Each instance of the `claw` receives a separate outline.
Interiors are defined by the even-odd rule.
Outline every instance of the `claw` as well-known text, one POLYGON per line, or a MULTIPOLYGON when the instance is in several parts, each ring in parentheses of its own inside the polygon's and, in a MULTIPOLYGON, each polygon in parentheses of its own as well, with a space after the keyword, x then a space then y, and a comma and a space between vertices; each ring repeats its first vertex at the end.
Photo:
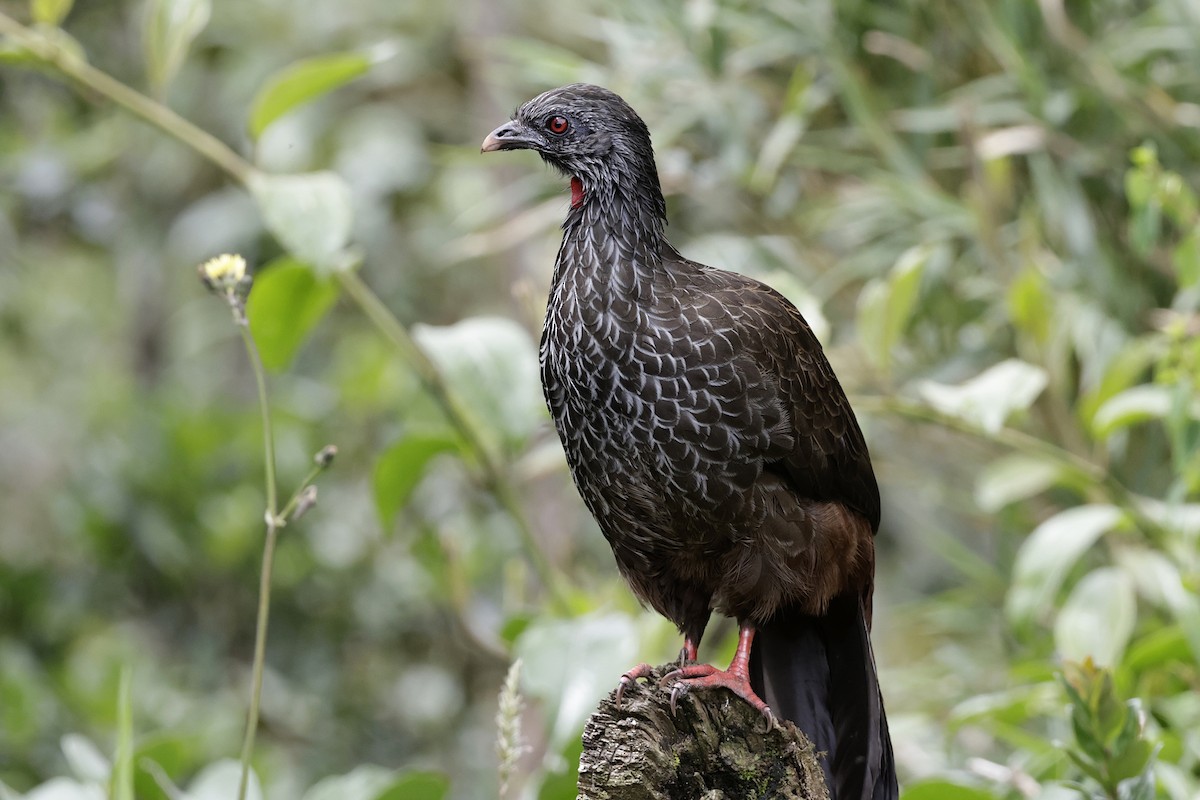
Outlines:
POLYGON ((636 680, 626 675, 622 675, 618 686, 616 690, 614 704, 618 711, 621 707, 623 697, 626 687, 630 685, 636 685, 636 680))
POLYGON ((754 634, 753 625, 743 624, 740 631, 738 649, 728 670, 721 670, 707 664, 695 664, 683 666, 668 673, 660 679, 659 686, 663 688, 670 686, 670 705, 672 716, 676 713, 679 698, 690 690, 698 688, 725 688, 748 703, 762 714, 766 720, 768 732, 777 726, 777 721, 773 713, 763 700, 755 693, 750 683, 748 670, 750 645, 754 634))
POLYGON ((645 679, 649 677, 652 669, 649 664, 644 663, 636 666, 621 676, 620 681, 615 693, 614 704, 616 709, 620 710, 625 690, 631 685, 635 686, 640 679, 645 679))
POLYGON ((687 692, 687 686, 681 682, 676 682, 672 688, 670 699, 670 709, 672 717, 676 717, 677 707, 677 702, 679 697, 687 692))

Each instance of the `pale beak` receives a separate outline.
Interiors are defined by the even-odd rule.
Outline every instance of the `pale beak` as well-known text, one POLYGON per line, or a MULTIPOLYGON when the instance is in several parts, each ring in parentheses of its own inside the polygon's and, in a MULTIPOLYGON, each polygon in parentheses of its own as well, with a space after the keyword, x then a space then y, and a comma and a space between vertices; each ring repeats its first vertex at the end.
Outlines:
POLYGON ((533 149, 538 143, 537 139, 530 136, 528 130, 518 122, 508 122, 489 133, 482 143, 481 152, 491 152, 500 150, 533 149))

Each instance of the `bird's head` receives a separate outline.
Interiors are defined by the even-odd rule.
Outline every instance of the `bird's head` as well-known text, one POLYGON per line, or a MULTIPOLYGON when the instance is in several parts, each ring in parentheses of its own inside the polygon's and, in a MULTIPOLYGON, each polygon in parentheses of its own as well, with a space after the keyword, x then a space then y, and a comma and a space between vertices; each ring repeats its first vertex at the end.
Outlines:
POLYGON ((649 132, 644 122, 620 96, 599 86, 579 83, 550 90, 522 104, 510 120, 493 131, 483 140, 482 151, 533 149, 548 163, 572 179, 574 206, 582 200, 584 190, 609 189, 624 185, 661 197, 649 132))

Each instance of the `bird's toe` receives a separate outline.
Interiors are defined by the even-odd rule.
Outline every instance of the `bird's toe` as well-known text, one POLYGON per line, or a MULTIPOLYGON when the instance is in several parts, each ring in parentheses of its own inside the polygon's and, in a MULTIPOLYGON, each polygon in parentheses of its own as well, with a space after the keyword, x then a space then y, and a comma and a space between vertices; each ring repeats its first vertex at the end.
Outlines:
POLYGON ((631 686, 636 686, 638 680, 647 679, 651 676, 652 668, 648 663, 643 663, 636 666, 622 675, 615 693, 614 704, 617 709, 620 710, 625 690, 631 686))

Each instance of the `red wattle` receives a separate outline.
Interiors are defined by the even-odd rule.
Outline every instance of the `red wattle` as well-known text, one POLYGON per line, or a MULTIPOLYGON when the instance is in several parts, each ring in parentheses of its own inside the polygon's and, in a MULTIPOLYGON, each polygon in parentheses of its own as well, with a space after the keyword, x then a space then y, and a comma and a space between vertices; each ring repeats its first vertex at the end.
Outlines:
POLYGON ((584 191, 582 181, 577 177, 572 177, 570 182, 571 192, 571 206, 575 208, 580 206, 584 197, 584 191))

